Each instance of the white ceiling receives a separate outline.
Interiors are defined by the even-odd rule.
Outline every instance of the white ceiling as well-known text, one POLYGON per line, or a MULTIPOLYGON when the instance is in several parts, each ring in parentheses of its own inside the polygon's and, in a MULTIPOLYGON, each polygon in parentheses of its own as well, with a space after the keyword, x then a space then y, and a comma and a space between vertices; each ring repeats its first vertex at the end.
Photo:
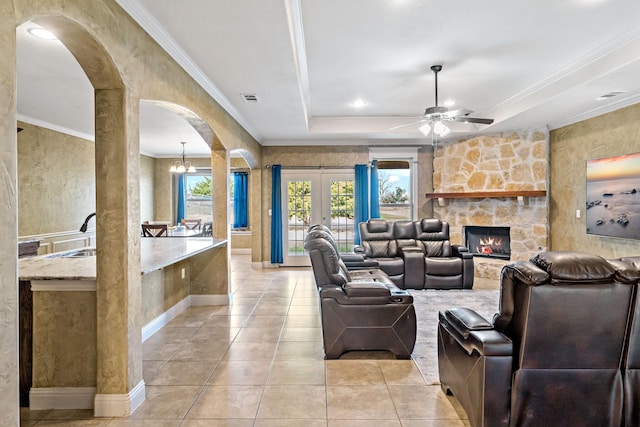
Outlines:
MULTIPOLYGON (((183 3, 172 0, 115 0, 263 145, 359 144, 378 145, 429 143, 413 125, 393 130, 388 129, 420 118, 425 108, 434 105, 434 78, 429 66, 442 63, 444 69, 439 75, 439 101, 455 100, 457 106, 475 111, 471 116, 496 119, 491 126, 456 123, 449 140, 472 134, 548 126, 550 130, 640 101, 640 2, 636 0, 560 0, 512 1, 342 0, 191 0, 183 3), (594 98, 615 90, 623 93, 601 102, 594 98), (242 94, 257 94, 258 103, 246 103, 242 94), (350 103, 359 98, 367 104, 357 109, 350 103)), ((27 34, 28 23, 18 29, 18 110, 20 119, 87 137, 93 134, 92 88, 78 65, 59 42, 43 42, 27 34)), ((186 122, 174 114, 150 104, 142 104, 140 122, 141 152, 156 156, 175 156, 182 150, 179 141, 187 141, 187 155, 206 155, 207 146, 186 122)))

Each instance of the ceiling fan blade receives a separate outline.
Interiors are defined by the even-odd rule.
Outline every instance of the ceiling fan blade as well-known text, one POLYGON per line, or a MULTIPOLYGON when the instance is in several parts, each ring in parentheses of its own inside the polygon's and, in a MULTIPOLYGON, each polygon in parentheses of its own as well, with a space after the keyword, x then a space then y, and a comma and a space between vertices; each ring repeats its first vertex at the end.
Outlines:
POLYGON ((444 115, 452 118, 463 116, 467 116, 474 112, 471 110, 469 110, 465 108, 458 108, 460 109, 451 110, 447 111, 444 115))
POLYGON ((495 121, 492 119, 480 118, 478 118, 463 116, 461 117, 453 117, 451 120, 453 121, 467 123, 485 124, 488 125, 493 123, 495 121))
POLYGON ((412 125, 426 121, 425 119, 422 119, 418 120, 400 125, 389 128, 386 130, 393 130, 401 128, 412 125))

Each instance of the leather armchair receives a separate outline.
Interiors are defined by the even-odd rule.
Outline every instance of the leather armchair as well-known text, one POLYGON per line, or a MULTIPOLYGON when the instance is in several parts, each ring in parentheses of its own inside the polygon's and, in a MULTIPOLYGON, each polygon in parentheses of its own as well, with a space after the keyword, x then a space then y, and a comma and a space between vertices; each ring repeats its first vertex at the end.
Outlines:
POLYGON ((474 281, 474 267, 473 256, 465 246, 451 244, 448 222, 430 218, 425 218, 414 223, 416 240, 425 254, 424 267, 424 287, 431 289, 450 289, 454 288, 471 289, 474 281))
POLYGON ((355 350, 386 350, 391 352, 398 358, 409 358, 414 347, 416 336, 416 319, 412 296, 407 291, 397 288, 386 275, 379 271, 359 271, 357 277, 353 277, 343 264, 334 247, 319 231, 310 232, 304 245, 309 254, 316 283, 319 291, 324 349, 326 359, 337 359, 345 352, 355 350))
POLYGON ((467 413, 471 427, 532 426, 623 426, 625 394, 621 364, 627 357, 628 324, 632 315, 638 272, 623 266, 616 267, 596 255, 573 252, 547 252, 539 254, 528 261, 521 261, 505 266, 501 274, 500 309, 491 323, 469 309, 457 308, 439 313, 438 338, 438 365, 442 389, 456 397, 467 413))

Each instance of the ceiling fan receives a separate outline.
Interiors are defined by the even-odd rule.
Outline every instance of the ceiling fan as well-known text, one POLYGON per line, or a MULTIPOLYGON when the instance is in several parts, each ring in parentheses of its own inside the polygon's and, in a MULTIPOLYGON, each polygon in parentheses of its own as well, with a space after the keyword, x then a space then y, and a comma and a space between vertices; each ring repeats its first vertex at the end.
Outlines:
POLYGON ((390 128, 392 130, 407 126, 413 125, 419 123, 425 123, 418 128, 426 137, 432 130, 434 136, 445 137, 452 131, 447 125, 446 127, 446 122, 459 122, 481 124, 492 124, 494 120, 492 119, 468 117, 473 111, 462 108, 453 110, 446 107, 438 105, 438 74, 442 69, 442 65, 434 65, 430 67, 435 76, 435 106, 426 108, 422 118, 419 120, 390 128))

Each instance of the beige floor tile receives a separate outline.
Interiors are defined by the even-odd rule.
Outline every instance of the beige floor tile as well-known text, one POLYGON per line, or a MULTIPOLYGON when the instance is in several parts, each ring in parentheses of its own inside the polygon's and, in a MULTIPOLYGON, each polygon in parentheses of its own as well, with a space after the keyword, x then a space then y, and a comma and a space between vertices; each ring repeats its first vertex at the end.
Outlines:
POLYGON ((243 326, 247 328, 264 327, 282 327, 287 317, 285 316, 265 316, 255 315, 249 317, 243 326))
POLYGON ((162 366, 163 366, 168 362, 163 360, 162 361, 148 360, 144 360, 143 363, 143 379, 147 385, 150 381, 154 376, 155 376, 162 366))
POLYGON ((318 305, 298 305, 294 306, 291 306, 288 312, 289 315, 315 315, 319 316, 319 310, 318 305))
POLYGON ((216 364, 206 364, 201 361, 203 360, 187 361, 170 360, 163 366, 148 384, 151 385, 204 385, 214 370, 216 364))
POLYGON ((282 328, 281 326, 274 326, 270 327, 259 327, 253 328, 243 327, 236 337, 235 342, 242 342, 246 341, 259 342, 269 341, 276 342, 280 339, 282 328))
POLYGON ((326 362, 327 378, 327 385, 333 386, 338 385, 385 385, 385 380, 381 369, 377 360, 329 360, 326 362))
POLYGON ((172 420, 150 419, 143 419, 139 420, 133 419, 113 419, 108 425, 108 427, 180 427, 182 420, 172 420))
POLYGON ((179 419, 183 418, 193 403, 197 395, 202 388, 198 386, 147 386, 145 391, 146 393, 146 399, 136 411, 132 414, 130 418, 135 419, 162 419, 166 420, 179 419))
POLYGON ((31 410, 25 407, 21 407, 20 410, 20 416, 21 420, 39 420, 45 417, 51 411, 50 409, 44 410, 31 410))
POLYGON ((185 420, 179 427, 250 427, 254 426, 254 419, 205 419, 203 420, 185 420))
POLYGON ((324 351, 322 342, 306 341, 291 341, 287 342, 279 342, 274 358, 274 360, 324 360, 324 351))
POLYGON ((317 360, 290 360, 288 361, 274 361, 272 365, 268 380, 268 385, 292 385, 296 384, 325 385, 325 366, 323 361, 317 360))
POLYGON ((405 427, 399 420, 382 420, 376 419, 354 420, 334 420, 330 419, 328 422, 328 427, 391 427, 405 427))
POLYGON ((248 315, 229 315, 226 314, 222 315, 217 315, 211 316, 201 329, 212 327, 229 328, 238 328, 244 325, 244 324, 249 317, 248 315))
POLYGON ((223 361, 217 366, 209 380, 207 385, 265 385, 271 368, 271 361, 263 361, 257 360, 255 361, 223 361))
POLYGON ((291 306, 311 306, 313 307, 318 308, 319 304, 319 299, 316 297, 303 297, 297 296, 299 297, 294 297, 291 301, 291 306))
POLYGON ((345 420, 349 419, 374 420, 398 420, 399 418, 390 397, 387 386, 383 385, 350 385, 348 386, 327 386, 327 411, 329 419, 340 419, 345 420))
POLYGON ((303 419, 322 419, 326 418, 326 394, 324 386, 308 385, 275 385, 265 387, 264 391, 264 395, 260 404, 257 418, 284 419, 296 418, 303 419))
POLYGON ((153 344, 145 341, 143 344, 143 352, 142 350, 143 361, 150 360, 169 360, 177 352, 181 349, 184 343, 172 343, 168 344, 164 343, 157 343, 153 344))
POLYGON ((466 424, 462 421, 458 420, 435 420, 423 419, 409 420, 401 419, 402 427, 468 427, 468 424, 466 424))
POLYGON ((253 425, 255 427, 300 427, 302 426, 307 427, 327 427, 327 419, 256 419, 253 425))
POLYGON ((33 425, 38 426, 61 427, 105 427, 109 425, 111 419, 97 418, 91 419, 77 420, 42 420, 33 425))
POLYGON ((451 404, 440 390, 439 386, 396 385, 395 385, 390 385, 388 388, 400 419, 432 419, 459 420, 459 417, 451 404))
POLYGON ((53 409, 46 414, 42 419, 51 420, 85 420, 93 418, 93 409, 53 409))
POLYGON ((261 305, 256 307, 252 312, 252 315, 259 315, 270 316, 268 315, 284 316, 288 314, 289 309, 289 305, 261 305))
POLYGON ((223 342, 229 342, 233 341, 239 332, 241 328, 237 327, 227 327, 223 326, 217 327, 210 326, 200 328, 196 334, 194 334, 190 341, 213 341, 218 343, 223 342))
POLYGON ((414 360, 380 360, 378 363, 382 371, 385 381, 387 385, 396 385, 409 384, 426 385, 423 377, 420 371, 413 361, 414 360))
POLYGON ((272 360, 274 355, 277 344, 276 342, 233 342, 230 346, 223 358, 225 360, 272 360))
POLYGON ((313 315, 293 315, 287 316, 284 326, 286 328, 321 328, 321 323, 320 316, 317 314, 313 315))
POLYGON ((185 418, 190 419, 223 418, 255 418, 258 406, 263 393, 264 386, 205 386, 185 418))
POLYGON ((209 365, 214 362, 221 360, 226 353, 230 344, 227 342, 203 341, 190 341, 182 345, 179 350, 172 355, 171 360, 181 360, 186 361, 199 360, 209 365))
POLYGON ((289 341, 316 341, 318 342, 322 340, 322 332, 321 328, 297 328, 289 327, 282 330, 280 341, 284 342, 289 341))
POLYGON ((186 342, 198 331, 199 327, 171 327, 167 325, 145 341, 152 345, 161 343, 170 344, 186 342))

